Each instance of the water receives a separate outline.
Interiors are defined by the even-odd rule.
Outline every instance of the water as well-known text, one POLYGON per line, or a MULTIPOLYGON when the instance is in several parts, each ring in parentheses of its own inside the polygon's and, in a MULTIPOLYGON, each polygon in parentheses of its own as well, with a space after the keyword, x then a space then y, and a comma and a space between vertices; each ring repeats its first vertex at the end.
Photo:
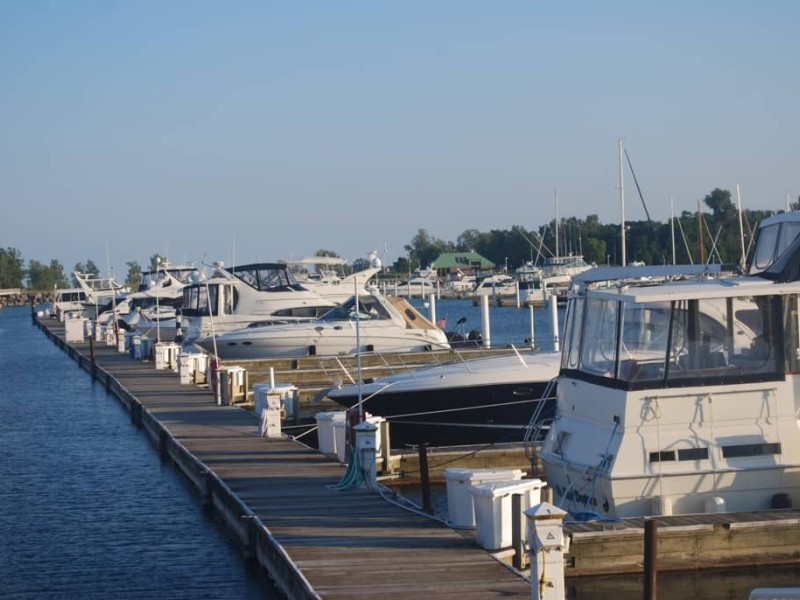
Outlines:
POLYGON ((162 462, 146 437, 131 424, 127 412, 99 385, 93 385, 89 376, 31 324, 29 307, 0 309, 0 553, 0 595, 4 598, 277 598, 281 596, 258 568, 248 566, 222 527, 204 513, 199 496, 172 467, 162 462))
MULTIPOLYGON (((497 347, 513 344, 519 348, 527 346, 531 337, 531 309, 527 307, 517 308, 513 306, 503 307, 489 306, 489 329, 491 345, 497 347)), ((472 300, 458 299, 439 299, 435 301, 436 320, 447 319, 446 330, 456 332, 465 335, 472 331, 480 332, 486 338, 483 331, 482 310, 480 306, 475 306, 472 300)), ((544 351, 553 351, 554 347, 551 312, 549 308, 533 308, 534 325, 533 332, 534 346, 544 351)), ((430 316, 429 301, 414 297, 410 302, 425 315, 430 316)), ((563 331, 565 311, 563 306, 558 307, 558 332, 563 331)))

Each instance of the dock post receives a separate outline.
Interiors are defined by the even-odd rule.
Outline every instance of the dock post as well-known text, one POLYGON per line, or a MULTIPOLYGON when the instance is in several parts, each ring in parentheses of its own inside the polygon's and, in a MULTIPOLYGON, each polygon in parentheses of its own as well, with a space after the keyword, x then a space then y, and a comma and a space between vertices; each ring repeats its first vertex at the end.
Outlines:
POLYGON ((557 307, 557 299, 556 294, 552 294, 549 300, 550 304, 551 316, 552 329, 554 349, 555 353, 560 351, 559 329, 557 307))
POLYGON ((535 348, 535 321, 534 308, 533 304, 529 304, 530 328, 530 348, 533 349, 535 348))
POLYGON ((512 562, 513 566, 519 570, 525 569, 528 565, 528 556, 525 547, 525 542, 522 533, 522 527, 526 525, 523 521, 522 516, 522 504, 523 494, 516 493, 511 496, 512 508, 512 547, 514 551, 512 562))
POLYGON ((436 294, 431 293, 428 297, 429 307, 429 319, 434 325, 437 321, 436 306, 436 294))
POLYGON ((643 596, 644 600, 656 600, 657 582, 657 533, 658 529, 656 519, 645 519, 644 544, 644 592, 643 596))
POLYGON ((491 347, 491 337, 490 328, 488 295, 481 295, 480 299, 482 320, 482 328, 483 344, 485 348, 490 349, 491 347))
POLYGON ((94 335, 89 337, 90 360, 91 362, 91 373, 92 381, 95 382, 97 375, 97 366, 95 354, 95 344, 94 335))
POLYGON ((433 514, 431 499, 431 494, 427 452, 427 443, 421 443, 418 447, 421 491, 423 506, 423 510, 429 514, 433 514))

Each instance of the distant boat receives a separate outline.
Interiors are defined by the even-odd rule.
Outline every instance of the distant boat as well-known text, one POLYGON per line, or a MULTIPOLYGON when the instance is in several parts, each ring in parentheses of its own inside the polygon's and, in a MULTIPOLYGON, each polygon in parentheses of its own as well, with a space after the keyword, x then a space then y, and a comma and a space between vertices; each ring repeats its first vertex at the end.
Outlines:
POLYGON ((338 257, 315 256, 298 259, 290 259, 285 261, 289 266, 307 268, 313 267, 313 271, 307 270, 293 273, 299 283, 310 290, 337 303, 345 302, 358 291, 359 294, 367 294, 367 283, 382 271, 382 262, 374 250, 369 256, 369 267, 355 273, 345 274, 343 268, 347 263, 346 259, 338 257))
POLYGON ((402 297, 426 297, 440 292, 440 285, 435 268, 416 270, 414 276, 404 281, 399 282, 393 285, 386 286, 384 293, 395 296, 402 297))
POLYGON ((488 276, 481 279, 474 289, 472 295, 476 297, 484 296, 499 297, 505 297, 516 296, 518 289, 518 283, 512 276, 500 273, 488 276))
POLYGON ((432 323, 404 299, 384 296, 375 290, 363 296, 355 296, 316 319, 297 323, 276 324, 256 322, 245 328, 225 333, 215 339, 207 338, 200 343, 205 349, 223 359, 251 359, 316 355, 353 355, 359 352, 407 352, 450 349, 450 345, 444 331, 432 323))

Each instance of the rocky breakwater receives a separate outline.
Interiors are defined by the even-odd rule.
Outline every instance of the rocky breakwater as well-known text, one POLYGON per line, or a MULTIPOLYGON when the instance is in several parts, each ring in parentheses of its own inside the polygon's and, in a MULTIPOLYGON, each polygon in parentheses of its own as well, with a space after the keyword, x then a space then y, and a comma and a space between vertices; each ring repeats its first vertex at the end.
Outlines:
POLYGON ((45 292, 21 289, 0 289, 0 307, 9 306, 19 306, 32 304, 36 305, 52 303, 55 300, 53 291, 45 292))

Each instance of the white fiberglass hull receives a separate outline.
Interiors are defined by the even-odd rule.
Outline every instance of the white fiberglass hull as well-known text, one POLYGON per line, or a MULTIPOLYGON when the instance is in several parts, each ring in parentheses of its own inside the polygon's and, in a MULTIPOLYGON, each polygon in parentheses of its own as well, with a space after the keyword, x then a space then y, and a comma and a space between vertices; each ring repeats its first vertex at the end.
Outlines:
POLYGON ((605 519, 664 514, 685 514, 706 512, 766 510, 784 502, 800 506, 800 428, 794 412, 795 383, 791 380, 709 387, 701 386, 625 393, 569 378, 560 382, 557 416, 540 454, 556 504, 574 514, 594 513, 605 519))
MULTIPOLYGON (((309 355, 354 355, 358 350, 355 322, 329 323, 316 321, 306 324, 268 325, 243 329, 219 336, 214 344, 208 337, 200 344, 211 352, 216 351, 220 359, 249 359, 304 356, 309 355)), ((404 329, 389 323, 374 322, 361 325, 358 338, 361 351, 379 352, 408 352, 450 348, 446 336, 440 330, 404 329)))

